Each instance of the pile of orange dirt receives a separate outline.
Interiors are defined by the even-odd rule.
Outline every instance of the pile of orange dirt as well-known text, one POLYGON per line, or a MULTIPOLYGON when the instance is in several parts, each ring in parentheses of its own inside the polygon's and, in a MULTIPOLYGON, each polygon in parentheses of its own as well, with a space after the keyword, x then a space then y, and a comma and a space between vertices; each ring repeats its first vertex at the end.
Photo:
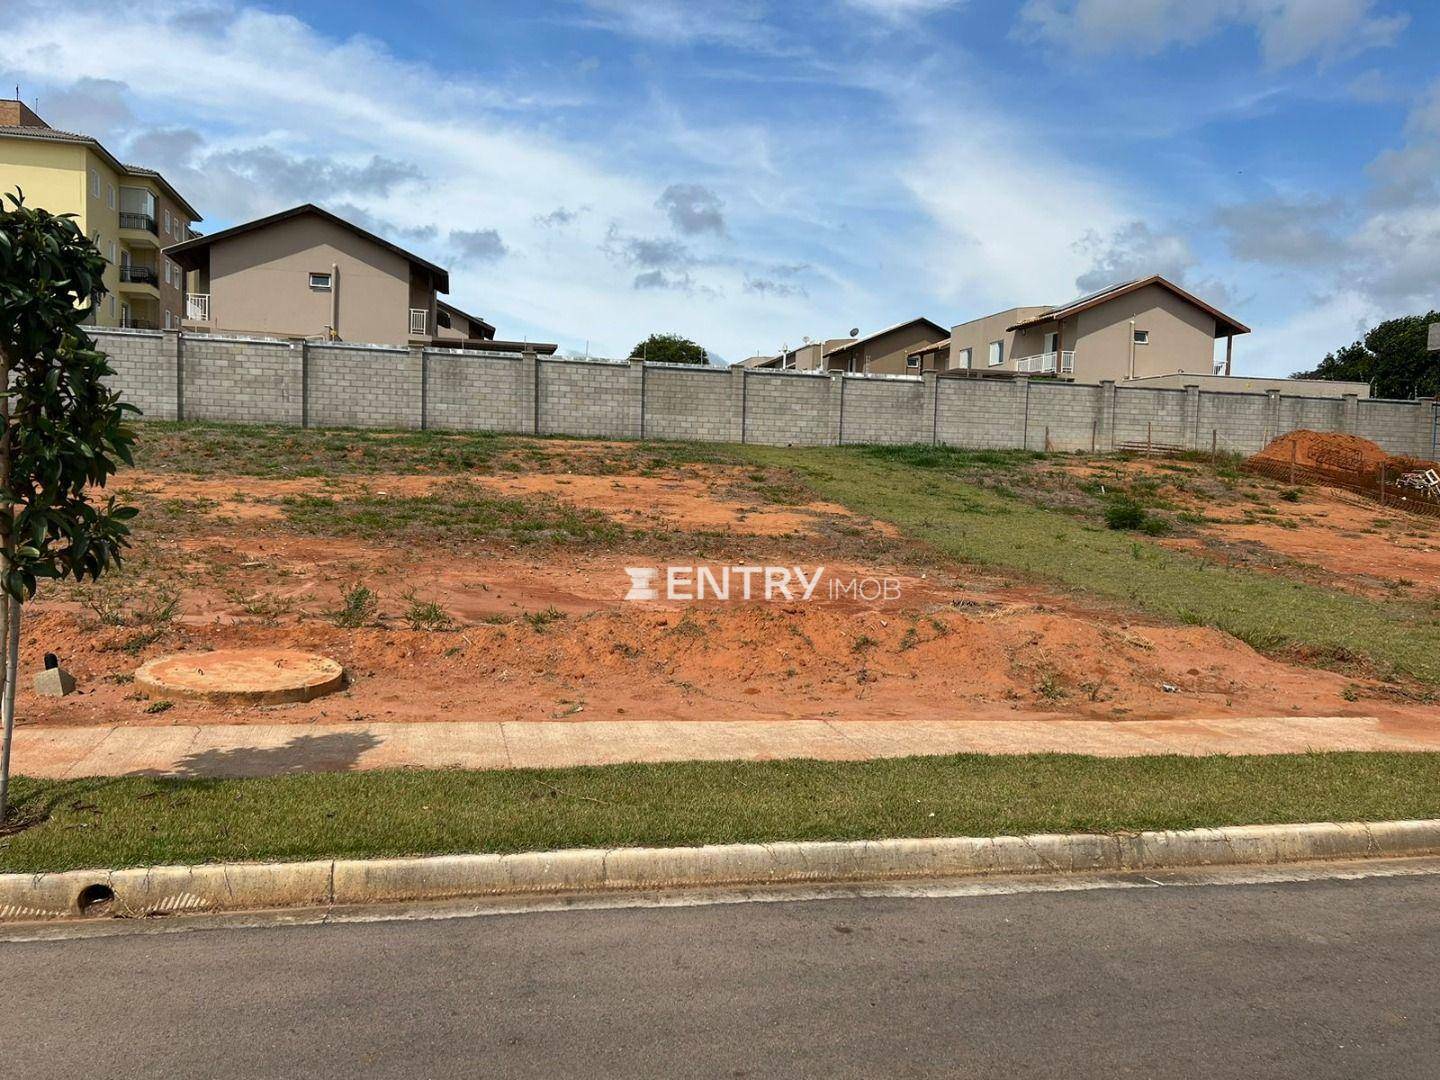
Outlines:
POLYGON ((1392 475, 1435 467, 1434 463, 1390 454, 1376 443, 1358 436, 1334 432, 1323 432, 1301 429, 1290 432, 1275 439, 1250 460, 1261 462, 1269 462, 1364 476, 1376 475, 1384 468, 1392 475))

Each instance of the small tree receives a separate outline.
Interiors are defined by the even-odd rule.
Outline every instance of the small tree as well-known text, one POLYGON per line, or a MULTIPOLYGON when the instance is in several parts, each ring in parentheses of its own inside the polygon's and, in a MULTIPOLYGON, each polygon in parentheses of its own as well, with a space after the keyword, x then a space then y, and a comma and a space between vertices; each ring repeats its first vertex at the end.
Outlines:
POLYGON ((653 362, 693 364, 703 365, 708 363, 707 351, 696 342, 677 334, 669 333, 654 333, 633 348, 629 359, 642 359, 653 362))
POLYGON ((136 508, 116 505, 113 495, 101 505, 94 496, 122 462, 131 463, 132 430, 125 423, 127 412, 136 410, 103 384, 103 377, 114 373, 81 326, 106 291, 101 278, 106 262, 69 216, 27 207, 19 189, 0 203, 0 364, 4 373, 0 395, 0 641, 5 655, 0 696, 3 742, 0 746, 0 823, 7 813, 22 604, 34 596, 40 578, 97 579, 107 569, 119 566, 136 508))

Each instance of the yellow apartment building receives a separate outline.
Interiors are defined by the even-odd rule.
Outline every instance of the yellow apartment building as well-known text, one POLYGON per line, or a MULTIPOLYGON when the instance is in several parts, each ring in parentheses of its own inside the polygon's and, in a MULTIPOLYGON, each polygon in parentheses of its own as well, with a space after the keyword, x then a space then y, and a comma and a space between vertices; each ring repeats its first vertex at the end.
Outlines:
POLYGON ((27 204, 58 213, 75 213, 78 226, 92 239, 109 264, 103 278, 108 290, 92 319, 99 326, 147 329, 179 328, 184 314, 186 276, 178 264, 164 255, 162 248, 194 237, 193 224, 202 218, 157 171, 120 162, 93 137, 54 129, 19 100, 0 100, 0 194, 22 189, 27 204))

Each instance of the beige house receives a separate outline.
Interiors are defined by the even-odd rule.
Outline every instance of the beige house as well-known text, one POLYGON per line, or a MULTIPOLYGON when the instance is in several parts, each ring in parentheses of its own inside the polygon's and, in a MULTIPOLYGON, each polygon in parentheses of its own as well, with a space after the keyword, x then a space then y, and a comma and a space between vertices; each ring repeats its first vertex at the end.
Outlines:
POLYGON ((1056 307, 1017 307, 953 327, 948 369, 1005 374, 1046 374, 1091 383, 1107 380, 1121 381, 1181 373, 1210 376, 1215 373, 1215 339, 1226 338, 1226 358, 1222 371, 1229 372, 1234 336, 1250 332, 1248 327, 1163 278, 1157 275, 1111 286, 1056 307))
POLYGON ((943 341, 947 336, 945 329, 930 319, 916 318, 852 340, 843 341, 823 350, 825 370, 875 374, 918 374, 921 369, 912 354, 917 348, 943 341))
POLYGON ((437 293, 449 292, 448 271, 316 206, 308 204, 169 247, 164 254, 195 274, 187 303, 185 329, 299 339, 329 339, 389 345, 428 344, 439 338, 437 293))
POLYGON ((828 370, 843 370, 839 368, 829 368, 826 359, 828 353, 852 342, 854 338, 834 338, 821 341, 809 341, 795 349, 787 349, 777 354, 768 356, 756 355, 739 362, 743 367, 809 371, 828 370))

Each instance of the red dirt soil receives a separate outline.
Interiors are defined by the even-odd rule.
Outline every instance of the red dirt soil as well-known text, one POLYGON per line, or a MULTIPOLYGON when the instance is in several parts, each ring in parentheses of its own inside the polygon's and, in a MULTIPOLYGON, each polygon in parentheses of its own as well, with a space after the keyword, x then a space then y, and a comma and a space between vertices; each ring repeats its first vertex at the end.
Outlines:
POLYGON ((1301 715, 1423 717, 1434 711, 1374 697, 1374 684, 1261 656, 1234 638, 1211 629, 1157 625, 951 566, 904 564, 888 529, 827 504, 771 507, 742 495, 743 469, 658 477, 540 473, 514 477, 466 477, 510 494, 542 493, 606 512, 625 524, 662 525, 680 538, 675 549, 536 547, 483 543, 456 550, 296 535, 272 501, 288 494, 350 490, 419 494, 448 478, 399 476, 311 480, 202 479, 140 472, 126 474, 126 488, 195 506, 180 525, 157 524, 144 581, 180 588, 179 615, 148 641, 132 626, 100 625, 68 592, 47 586, 24 620, 19 718, 24 725, 328 722, 340 720, 644 720, 817 718, 891 720, 1064 717, 1103 720, 1301 715), (338 695, 304 703, 245 709, 177 699, 166 706, 136 690, 130 675, 144 660, 173 652, 250 647, 303 649, 331 657, 345 666, 352 684, 338 695), (834 575, 896 579, 900 598, 880 606, 856 602, 630 603, 624 567, 668 564, 828 566, 834 575), (380 608, 368 626, 342 630, 329 618, 344 587, 359 581, 377 591, 380 608), (79 681, 80 692, 63 699, 40 698, 29 689, 29 676, 53 650, 79 681), (455 623, 449 629, 411 630, 404 615, 416 599, 437 602, 455 623), (682 546, 688 530, 697 530, 699 548, 682 546))

